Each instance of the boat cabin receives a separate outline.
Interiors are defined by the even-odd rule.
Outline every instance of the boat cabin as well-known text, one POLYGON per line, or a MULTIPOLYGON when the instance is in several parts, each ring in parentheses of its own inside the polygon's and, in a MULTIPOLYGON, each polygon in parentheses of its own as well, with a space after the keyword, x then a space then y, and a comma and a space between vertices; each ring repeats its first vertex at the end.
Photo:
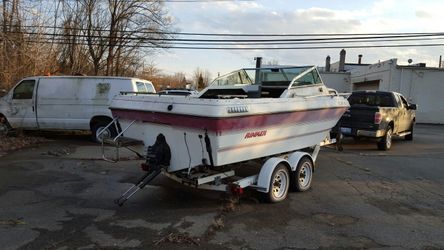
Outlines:
POLYGON ((318 94, 324 85, 317 69, 315 66, 304 66, 302 67, 281 67, 259 68, 241 69, 219 77, 214 80, 210 85, 200 93, 199 98, 216 99, 245 98, 278 98, 293 97, 298 91, 300 95, 309 95, 318 94), (307 92, 307 88, 315 90, 307 92))

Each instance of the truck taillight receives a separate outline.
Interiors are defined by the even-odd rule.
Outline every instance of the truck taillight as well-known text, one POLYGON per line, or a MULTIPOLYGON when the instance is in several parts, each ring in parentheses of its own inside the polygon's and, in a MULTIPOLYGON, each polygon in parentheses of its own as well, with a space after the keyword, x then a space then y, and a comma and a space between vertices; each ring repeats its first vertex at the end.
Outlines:
POLYGON ((374 116, 374 124, 380 124, 382 119, 382 115, 378 112, 376 112, 374 116))

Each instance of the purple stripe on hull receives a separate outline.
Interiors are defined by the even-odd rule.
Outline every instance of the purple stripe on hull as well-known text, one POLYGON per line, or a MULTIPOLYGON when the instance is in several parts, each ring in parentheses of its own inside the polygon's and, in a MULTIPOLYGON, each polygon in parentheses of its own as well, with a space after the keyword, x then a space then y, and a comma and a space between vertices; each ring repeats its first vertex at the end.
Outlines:
POLYGON ((234 130, 252 129, 278 125, 283 125, 287 124, 304 122, 305 123, 313 121, 324 120, 339 118, 345 110, 345 106, 340 108, 330 108, 278 113, 263 114, 243 116, 233 117, 223 117, 219 118, 187 115, 170 113, 161 113, 149 111, 144 111, 120 109, 111 108, 111 110, 114 117, 118 117, 122 119, 132 120, 183 127, 197 129, 206 129, 210 131, 219 132, 234 130))

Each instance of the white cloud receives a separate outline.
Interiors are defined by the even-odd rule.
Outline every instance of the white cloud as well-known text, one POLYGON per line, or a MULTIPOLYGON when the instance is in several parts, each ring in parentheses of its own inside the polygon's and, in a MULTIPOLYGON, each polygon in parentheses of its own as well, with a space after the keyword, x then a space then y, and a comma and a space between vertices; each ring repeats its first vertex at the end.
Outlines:
MULTIPOLYGON (((431 32, 442 31, 443 16, 441 12, 444 7, 444 1, 438 0, 434 1, 430 0, 419 1, 411 0, 383 0, 370 3, 366 2, 364 6, 353 5, 353 9, 334 5, 328 6, 312 6, 300 7, 299 1, 273 1, 273 3, 263 1, 245 2, 228 2, 185 4, 171 4, 171 14, 177 15, 178 25, 182 31, 193 32, 225 33, 359 33, 402 32, 431 32)), ((243 51, 188 51, 172 50, 171 54, 180 55, 172 60, 158 60, 162 67, 173 69, 180 68, 184 71, 198 67, 211 69, 212 73, 229 71, 237 67, 254 66, 253 58, 257 56, 263 56, 265 61, 275 60, 283 64, 312 64, 323 65, 326 56, 330 55, 333 61, 338 59, 340 49, 327 49, 323 50, 287 50, 243 51)), ((360 49, 347 49, 347 57, 349 62, 356 62, 358 53, 364 55, 363 62, 370 63, 397 57, 400 63, 405 62, 410 58, 417 62, 426 62, 431 66, 436 66, 442 47, 419 47, 415 48, 382 48, 360 49)))

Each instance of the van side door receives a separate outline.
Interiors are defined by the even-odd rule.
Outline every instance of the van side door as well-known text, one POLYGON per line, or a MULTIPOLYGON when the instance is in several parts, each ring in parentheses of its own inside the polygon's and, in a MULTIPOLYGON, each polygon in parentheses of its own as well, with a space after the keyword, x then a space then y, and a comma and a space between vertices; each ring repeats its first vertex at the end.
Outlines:
POLYGON ((13 128, 25 128, 30 129, 37 128, 37 121, 35 103, 36 84, 36 80, 32 79, 25 79, 20 82, 12 91, 10 102, 11 106, 7 117, 9 122, 13 128))

